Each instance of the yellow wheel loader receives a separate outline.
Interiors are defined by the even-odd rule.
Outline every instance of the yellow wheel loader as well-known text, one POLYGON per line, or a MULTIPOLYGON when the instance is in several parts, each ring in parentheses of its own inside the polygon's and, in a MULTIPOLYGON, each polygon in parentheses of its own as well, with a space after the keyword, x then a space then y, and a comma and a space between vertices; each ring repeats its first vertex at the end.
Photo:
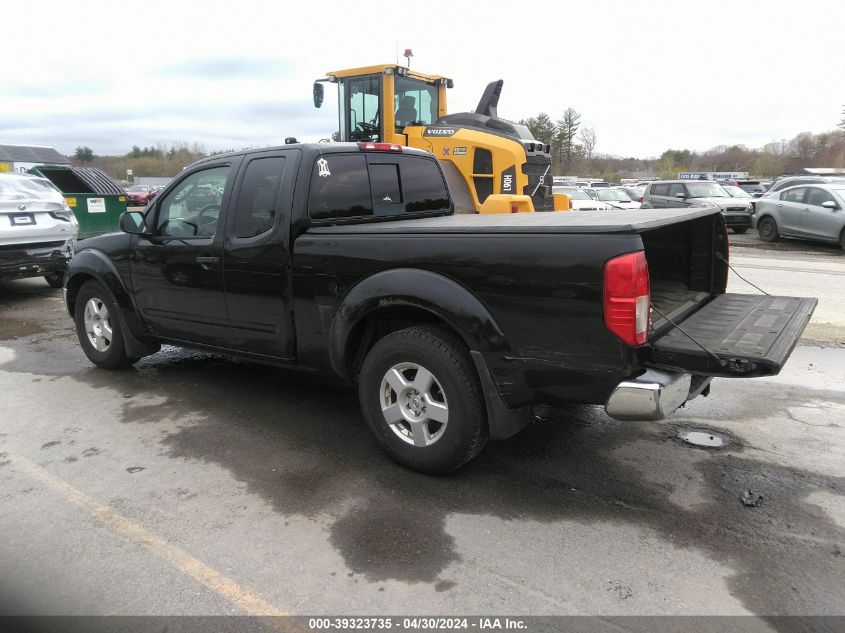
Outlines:
POLYGON ((550 145, 535 140, 528 127, 497 117, 497 107, 503 80, 491 82, 486 88, 475 112, 447 114, 447 89, 454 85, 451 79, 437 75, 424 74, 399 65, 379 65, 330 72, 313 84, 314 105, 318 108, 324 103, 324 82, 338 84, 339 141, 386 143, 419 148, 432 152, 442 163, 457 212, 501 213, 562 210, 568 208, 566 196, 552 196, 550 145))

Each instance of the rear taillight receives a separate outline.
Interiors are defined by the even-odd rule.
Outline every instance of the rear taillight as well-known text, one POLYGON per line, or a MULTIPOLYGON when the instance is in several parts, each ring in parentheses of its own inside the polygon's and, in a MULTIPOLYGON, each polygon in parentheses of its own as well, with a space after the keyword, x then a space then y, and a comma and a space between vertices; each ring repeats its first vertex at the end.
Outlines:
POLYGON ((643 250, 613 258, 604 265, 604 321, 607 328, 616 336, 630 346, 639 346, 645 344, 648 338, 650 306, 650 286, 647 262, 643 250))
POLYGON ((644 199, 644 196, 640 196, 638 201, 640 202, 638 203, 643 203, 644 199))

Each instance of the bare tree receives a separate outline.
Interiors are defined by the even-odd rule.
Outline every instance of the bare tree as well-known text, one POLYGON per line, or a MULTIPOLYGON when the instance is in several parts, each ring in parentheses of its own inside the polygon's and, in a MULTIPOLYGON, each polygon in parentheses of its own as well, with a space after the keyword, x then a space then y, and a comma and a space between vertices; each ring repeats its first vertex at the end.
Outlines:
POLYGON ((559 159, 562 166, 562 173, 565 173, 572 168, 575 142, 577 133, 580 123, 581 115, 577 111, 570 107, 565 110, 562 118, 557 121, 557 129, 556 140, 559 151, 559 159))
POLYGON ((586 160, 586 169, 589 171, 592 158, 597 141, 597 136, 593 127, 585 127, 580 130, 578 137, 581 142, 581 146, 586 160))

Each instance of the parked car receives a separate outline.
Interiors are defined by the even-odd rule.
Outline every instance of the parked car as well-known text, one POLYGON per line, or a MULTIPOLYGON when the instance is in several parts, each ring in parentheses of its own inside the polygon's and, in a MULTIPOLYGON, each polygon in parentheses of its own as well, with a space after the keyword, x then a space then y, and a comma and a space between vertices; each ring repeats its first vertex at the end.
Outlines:
POLYGON ((745 233, 751 226, 751 215, 753 208, 749 201, 733 198, 717 183, 713 181, 669 180, 665 181, 656 181, 649 184, 644 195, 642 209, 665 209, 683 207, 719 208, 724 216, 726 225, 738 234, 745 233))
POLYGON ((641 205, 640 201, 635 201, 621 188, 611 187, 613 188, 607 188, 593 189, 599 201, 607 203, 611 208, 622 209, 639 209, 641 205))
POLYGON ((752 197, 760 197, 764 194, 771 183, 770 181, 746 179, 730 179, 728 180, 718 180, 719 184, 726 186, 732 186, 740 188, 746 192, 752 197))
POLYGON ((758 200, 753 222, 759 233, 760 239, 766 242, 775 242, 781 237, 792 237, 838 243, 845 249, 845 182, 837 184, 819 184, 795 186, 783 189, 771 196, 766 196, 758 200))
POLYGON ((72 256, 79 225, 60 191, 47 179, 29 175, 0 173, 0 280, 4 280, 43 276, 51 287, 61 287, 65 270, 72 256))
POLYGON ((160 343, 193 346, 259 362, 319 372, 327 384, 357 386, 363 417, 386 452, 400 464, 429 473, 448 473, 477 455, 487 440, 511 437, 529 423, 532 404, 574 402, 604 405, 610 415, 623 420, 661 420, 690 399, 707 392, 712 376, 750 377, 777 373, 788 358, 815 306, 815 299, 726 294, 728 246, 722 217, 715 208, 677 210, 672 213, 533 213, 497 215, 455 214, 440 163, 428 151, 377 143, 298 144, 212 156, 190 166, 145 210, 123 214, 120 233, 86 239, 70 264, 65 295, 82 349, 93 363, 108 370, 122 367, 158 350, 160 343), (224 190, 214 223, 205 222, 178 200, 200 183, 223 182, 224 190), (689 344, 692 336, 708 351, 689 344))
POLYGON ((151 197, 152 188, 144 185, 135 185, 125 189, 126 195, 127 206, 146 206, 154 196, 154 193, 151 197))
POLYGON ((642 204, 645 191, 647 185, 643 184, 644 185, 624 186, 620 188, 633 200, 642 204))
POLYGON ((738 186, 728 184, 720 183, 723 189, 732 197, 748 201, 752 206, 752 214, 756 204, 756 199, 752 194, 738 186))
POLYGON ((781 176, 775 179, 772 184, 763 195, 763 197, 774 196, 784 189, 799 185, 841 184, 845 184, 845 177, 829 176, 781 176))
POLYGON ((591 196, 589 192, 586 188, 576 187, 563 187, 553 186, 553 193, 567 194, 570 198, 572 211, 588 211, 597 210, 606 211, 611 209, 610 205, 597 200, 595 194, 591 196))

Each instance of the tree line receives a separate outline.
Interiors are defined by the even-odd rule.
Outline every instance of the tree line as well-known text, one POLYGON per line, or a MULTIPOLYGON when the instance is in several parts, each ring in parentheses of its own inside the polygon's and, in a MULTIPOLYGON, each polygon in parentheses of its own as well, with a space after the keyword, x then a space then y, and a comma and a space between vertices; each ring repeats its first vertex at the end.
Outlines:
MULTIPOLYGON (((744 171, 755 177, 772 178, 782 174, 799 173, 806 167, 845 167, 845 108, 835 130, 820 133, 802 132, 791 139, 774 140, 760 148, 750 148, 742 144, 720 145, 704 151, 684 149, 667 149, 658 157, 648 158, 624 157, 596 151, 598 137, 595 128, 581 124, 582 114, 569 106, 557 120, 545 112, 519 121, 528 128, 536 139, 551 146, 553 175, 600 176, 609 182, 646 173, 661 178, 675 178, 679 172, 744 171)), ((131 150, 122 156, 98 156, 88 146, 79 146, 71 158, 76 165, 99 167, 117 181, 125 180, 128 169, 136 176, 175 176, 186 166, 204 157, 221 152, 207 152, 200 143, 173 142, 168 146, 163 144, 147 147, 132 146, 131 150)))
POLYGON ((132 176, 153 176, 174 177, 188 165, 211 154, 200 144, 173 142, 169 145, 161 144, 142 148, 134 144, 127 154, 117 156, 97 155, 87 146, 78 146, 72 158, 74 163, 80 166, 91 166, 99 168, 117 181, 127 181, 127 170, 132 170, 132 176))
POLYGON ((783 174, 800 173, 806 167, 845 167, 845 109, 836 130, 820 133, 801 132, 791 139, 783 139, 768 143, 761 148, 750 148, 741 144, 717 146, 705 151, 697 151, 686 149, 667 149, 659 157, 649 158, 622 157, 596 151, 598 137, 594 128, 581 126, 581 114, 572 108, 567 108, 556 121, 546 112, 519 121, 529 128, 536 139, 551 145, 553 175, 602 176, 605 180, 614 181, 637 174, 648 174, 662 178, 675 178, 679 172, 744 171, 755 177, 772 178, 783 174))

